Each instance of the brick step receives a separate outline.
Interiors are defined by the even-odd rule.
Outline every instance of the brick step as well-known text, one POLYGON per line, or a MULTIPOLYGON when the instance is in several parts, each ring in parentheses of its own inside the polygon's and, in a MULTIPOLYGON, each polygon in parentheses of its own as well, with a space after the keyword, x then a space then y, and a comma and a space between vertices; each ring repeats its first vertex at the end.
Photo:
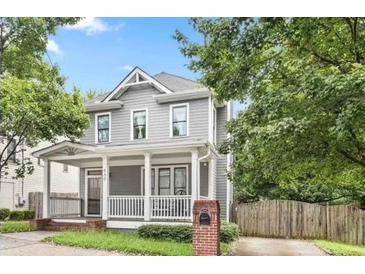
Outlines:
POLYGON ((33 229, 37 230, 58 231, 70 229, 79 230, 87 230, 102 229, 106 228, 106 221, 102 220, 64 220, 44 219, 39 219, 31 221, 33 229))

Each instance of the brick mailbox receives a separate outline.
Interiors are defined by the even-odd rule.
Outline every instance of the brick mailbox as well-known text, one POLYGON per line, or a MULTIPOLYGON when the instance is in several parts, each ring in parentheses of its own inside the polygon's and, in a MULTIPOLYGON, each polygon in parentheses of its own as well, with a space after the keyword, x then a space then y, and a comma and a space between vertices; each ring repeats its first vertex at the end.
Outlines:
POLYGON ((193 250, 195 256, 218 256, 220 253, 220 213, 219 202, 215 200, 195 200, 193 207, 193 250))

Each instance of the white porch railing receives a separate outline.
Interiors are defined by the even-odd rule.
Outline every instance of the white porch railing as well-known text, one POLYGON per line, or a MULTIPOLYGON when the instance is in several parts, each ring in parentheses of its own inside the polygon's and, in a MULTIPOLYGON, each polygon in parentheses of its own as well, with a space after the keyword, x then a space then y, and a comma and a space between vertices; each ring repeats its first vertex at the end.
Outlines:
POLYGON ((113 195, 108 197, 108 213, 109 217, 114 218, 143 218, 144 216, 144 196, 120 196, 113 195))
POLYGON ((49 202, 50 200, 50 211, 49 213, 51 217, 74 217, 81 216, 81 199, 79 198, 65 197, 50 197, 49 202))
POLYGON ((151 196, 151 219, 190 219, 191 215, 191 195, 169 195, 167 196, 151 196))
MULTIPOLYGON (((183 220, 190 219, 191 215, 191 195, 167 195, 165 196, 150 196, 150 213, 151 219, 165 219, 176 220, 178 219, 183 220)), ((113 218, 144 218, 144 196, 112 195, 108 197, 108 217, 113 218)))

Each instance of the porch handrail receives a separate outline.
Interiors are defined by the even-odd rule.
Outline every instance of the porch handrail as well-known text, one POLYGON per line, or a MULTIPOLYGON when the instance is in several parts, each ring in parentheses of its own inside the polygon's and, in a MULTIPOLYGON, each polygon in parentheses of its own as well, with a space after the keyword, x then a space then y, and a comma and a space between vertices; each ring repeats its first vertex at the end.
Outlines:
POLYGON ((185 220, 191 218, 191 195, 163 195, 159 196, 150 196, 151 202, 151 219, 170 219, 172 220, 177 219, 185 220))
POLYGON ((144 218, 144 196, 138 195, 108 195, 108 216, 111 218, 144 218))
POLYGON ((81 216, 81 212, 82 200, 81 198, 73 197, 50 197, 50 216, 53 217, 77 217, 81 216))

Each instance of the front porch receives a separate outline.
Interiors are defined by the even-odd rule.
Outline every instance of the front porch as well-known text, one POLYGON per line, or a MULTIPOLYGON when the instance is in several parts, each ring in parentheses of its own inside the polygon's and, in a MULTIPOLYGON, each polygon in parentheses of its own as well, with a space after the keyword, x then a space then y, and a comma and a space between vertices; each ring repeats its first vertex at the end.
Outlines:
POLYGON ((192 219, 192 206, 195 200, 204 199, 214 199, 215 177, 214 178, 216 154, 208 144, 191 144, 187 147, 162 148, 160 144, 155 148, 151 147, 142 153, 137 150, 129 151, 113 150, 107 146, 102 150, 93 146, 74 148, 73 154, 69 156, 70 147, 75 143, 68 143, 51 151, 44 151, 41 155, 45 162, 45 173, 43 209, 43 217, 48 218, 82 218, 87 217, 100 218, 106 222, 108 227, 115 228, 135 228, 146 223, 158 223, 162 222, 175 224, 183 222, 190 223, 192 219), (49 198, 50 178, 50 164, 51 160, 80 167, 80 199, 49 198))

